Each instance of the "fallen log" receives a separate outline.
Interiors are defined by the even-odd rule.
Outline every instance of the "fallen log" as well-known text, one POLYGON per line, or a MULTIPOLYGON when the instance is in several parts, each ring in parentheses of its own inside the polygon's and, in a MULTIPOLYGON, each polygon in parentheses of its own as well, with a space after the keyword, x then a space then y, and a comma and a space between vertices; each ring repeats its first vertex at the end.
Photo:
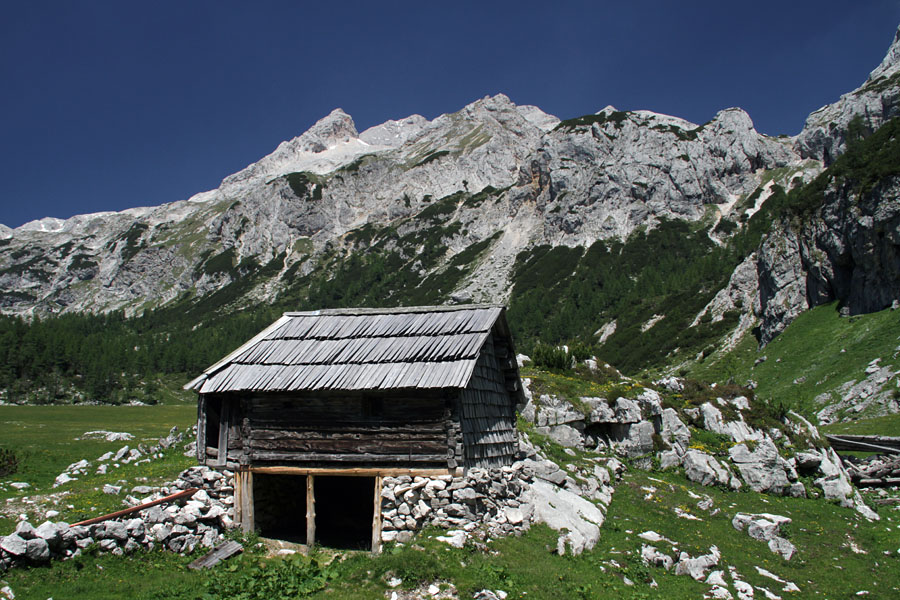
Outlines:
POLYGON ((855 484, 859 487, 883 487, 896 486, 900 485, 900 478, 862 478, 855 484))
POLYGON ((825 435, 834 450, 839 451, 855 451, 878 452, 886 454, 900 454, 900 450, 896 447, 881 444, 886 443, 885 438, 878 436, 871 436, 872 441, 879 441, 879 444, 871 443, 863 440, 870 439, 865 436, 845 436, 825 435))
POLYGON ((163 498, 126 509, 100 516, 73 524, 72 526, 84 526, 94 524, 108 520, 118 518, 160 504, 170 502, 184 498, 191 498, 200 488, 190 488, 163 498))

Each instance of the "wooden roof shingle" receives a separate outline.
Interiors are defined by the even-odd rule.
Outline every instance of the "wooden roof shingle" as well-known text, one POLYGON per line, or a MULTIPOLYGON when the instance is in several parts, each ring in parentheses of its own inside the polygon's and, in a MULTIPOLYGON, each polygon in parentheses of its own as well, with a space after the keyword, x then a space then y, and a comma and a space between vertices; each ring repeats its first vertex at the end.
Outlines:
POLYGON ((255 337, 211 367, 184 387, 206 393, 264 391, 275 392, 323 390, 382 390, 408 388, 465 388, 472 376, 478 355, 491 332, 497 325, 502 335, 509 336, 504 307, 495 305, 464 305, 447 307, 415 307, 384 309, 341 309, 287 313, 255 337))

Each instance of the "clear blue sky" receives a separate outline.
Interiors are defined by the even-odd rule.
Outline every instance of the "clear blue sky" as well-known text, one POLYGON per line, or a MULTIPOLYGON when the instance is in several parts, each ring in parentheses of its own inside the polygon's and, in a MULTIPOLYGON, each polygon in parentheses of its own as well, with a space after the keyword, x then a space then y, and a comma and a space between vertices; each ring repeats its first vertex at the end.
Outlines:
POLYGON ((430 119, 490 94, 505 93, 517 104, 534 104, 562 119, 592 113, 611 103, 620 109, 649 109, 703 123, 724 107, 739 106, 748 111, 760 132, 797 134, 807 114, 859 85, 881 60, 900 21, 900 0, 820 0, 569 2, 562 1, 344 2, 191 0, 139 2, 7 0, 0 23, 0 223, 14 227, 32 219, 165 203, 217 187, 222 178, 271 152, 279 142, 298 135, 337 106, 352 114, 359 130, 416 112, 430 119))

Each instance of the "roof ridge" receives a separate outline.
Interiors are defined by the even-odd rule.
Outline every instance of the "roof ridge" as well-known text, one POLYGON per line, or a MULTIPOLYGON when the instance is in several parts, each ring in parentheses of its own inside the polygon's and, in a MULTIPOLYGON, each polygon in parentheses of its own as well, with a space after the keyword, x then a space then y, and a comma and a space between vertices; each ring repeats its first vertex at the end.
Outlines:
POLYGON ((268 337, 261 341, 303 340, 322 341, 341 341, 349 339, 379 339, 424 338, 453 337, 464 335, 480 335, 488 332, 493 329, 493 325, 482 329, 472 329, 463 331, 449 332, 419 333, 385 334, 369 334, 340 337, 332 335, 325 335, 299 336, 291 337, 287 336, 281 337, 268 337))
POLYGON ((423 306, 376 308, 361 307, 353 308, 343 308, 323 309, 311 311, 285 311, 282 316, 293 317, 304 316, 308 317, 323 316, 335 316, 339 315, 356 316, 387 314, 415 314, 439 312, 452 312, 469 310, 506 309, 504 304, 466 304, 462 305, 438 306, 440 305, 423 306))

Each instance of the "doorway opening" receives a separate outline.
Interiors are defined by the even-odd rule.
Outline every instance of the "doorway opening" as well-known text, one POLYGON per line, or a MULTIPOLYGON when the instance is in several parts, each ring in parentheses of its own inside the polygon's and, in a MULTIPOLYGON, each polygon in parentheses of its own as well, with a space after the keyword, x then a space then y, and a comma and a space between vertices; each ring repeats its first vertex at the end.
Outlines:
POLYGON ((315 542, 324 546, 338 549, 361 550, 371 550, 373 532, 375 477, 349 476, 314 476, 315 513, 315 542))
POLYGON ((277 539, 300 544, 307 544, 307 501, 307 475, 298 475, 255 474, 253 478, 253 498, 255 525, 261 537, 277 539))

